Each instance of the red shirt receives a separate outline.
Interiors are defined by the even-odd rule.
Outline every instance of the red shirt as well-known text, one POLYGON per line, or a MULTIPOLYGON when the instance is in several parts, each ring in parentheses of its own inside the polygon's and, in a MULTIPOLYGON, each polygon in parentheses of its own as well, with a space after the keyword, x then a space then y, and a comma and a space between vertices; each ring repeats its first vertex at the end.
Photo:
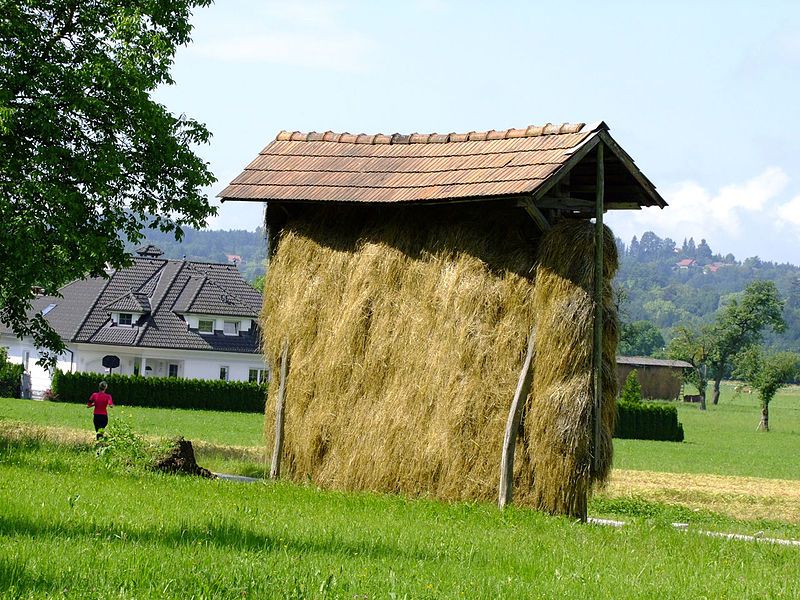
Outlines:
POLYGON ((107 406, 114 406, 111 395, 104 392, 96 392, 91 395, 87 406, 94 406, 94 414, 107 415, 107 406))

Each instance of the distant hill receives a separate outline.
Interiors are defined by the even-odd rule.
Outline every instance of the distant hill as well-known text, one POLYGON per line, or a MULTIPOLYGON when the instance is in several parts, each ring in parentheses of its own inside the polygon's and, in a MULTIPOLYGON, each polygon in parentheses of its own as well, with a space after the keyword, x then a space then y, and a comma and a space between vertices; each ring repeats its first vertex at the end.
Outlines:
POLYGON ((145 238, 139 245, 151 243, 162 249, 166 258, 198 260, 221 263, 231 262, 238 256, 241 260, 236 260, 238 269, 246 280, 251 282, 257 277, 264 274, 265 269, 264 265, 266 248, 263 227, 258 227, 255 232, 243 230, 200 230, 185 228, 182 242, 176 242, 172 234, 149 229, 145 231, 145 238))
POLYGON ((646 232, 640 238, 634 237, 628 245, 618 238, 617 245, 620 256, 620 268, 615 282, 621 298, 621 317, 624 323, 645 320, 654 323, 669 341, 672 327, 682 323, 710 322, 715 312, 729 295, 741 292, 751 282, 760 279, 773 281, 786 301, 785 318, 788 330, 782 335, 766 334, 766 342, 773 347, 800 351, 800 267, 787 263, 775 263, 752 257, 740 261, 732 254, 715 253, 703 239, 698 244, 691 237, 678 244, 669 238, 662 239, 652 232, 646 232))

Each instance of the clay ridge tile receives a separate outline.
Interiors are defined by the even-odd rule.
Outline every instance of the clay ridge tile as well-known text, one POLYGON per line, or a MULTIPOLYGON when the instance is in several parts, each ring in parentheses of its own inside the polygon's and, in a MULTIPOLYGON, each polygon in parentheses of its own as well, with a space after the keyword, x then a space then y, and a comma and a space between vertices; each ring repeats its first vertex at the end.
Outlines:
POLYGON ((291 132, 284 130, 279 132, 276 137, 276 141, 318 141, 354 144, 422 144, 496 140, 580 133, 585 128, 585 123, 564 123, 557 125, 550 123, 541 126, 531 125, 524 129, 493 130, 478 132, 440 134, 434 133, 427 134, 423 133, 402 134, 396 133, 389 135, 380 133, 376 134, 363 134, 337 133, 330 131, 305 133, 298 131, 291 132))

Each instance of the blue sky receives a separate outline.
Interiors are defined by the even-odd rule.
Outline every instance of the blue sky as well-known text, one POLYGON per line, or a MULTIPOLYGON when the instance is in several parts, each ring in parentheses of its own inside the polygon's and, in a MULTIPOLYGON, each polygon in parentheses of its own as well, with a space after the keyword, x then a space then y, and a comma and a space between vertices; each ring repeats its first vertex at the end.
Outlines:
MULTIPOLYGON (((404 2, 351 2, 218 0, 217 4, 195 12, 193 43, 179 51, 173 73, 177 84, 158 91, 158 98, 175 112, 187 114, 206 123, 214 135, 210 144, 199 149, 220 181, 208 192, 215 196, 281 129, 362 132, 438 132, 498 129, 547 123, 607 121, 613 135, 671 204, 669 209, 615 212, 606 221, 624 241, 649 229, 682 243, 684 237, 706 238, 714 251, 800 264, 800 2, 611 2, 481 2, 437 0, 408 0, 404 2)), ((254 229, 261 220, 261 205, 226 203, 209 227, 254 229)))

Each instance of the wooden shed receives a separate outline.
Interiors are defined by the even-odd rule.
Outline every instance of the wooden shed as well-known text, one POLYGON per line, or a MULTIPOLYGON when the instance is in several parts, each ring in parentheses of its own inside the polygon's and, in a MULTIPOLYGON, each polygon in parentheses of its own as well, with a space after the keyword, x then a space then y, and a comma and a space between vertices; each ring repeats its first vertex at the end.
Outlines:
POLYGON ((617 376, 620 389, 631 371, 636 369, 642 392, 642 397, 646 399, 679 400, 683 388, 684 370, 693 368, 687 361, 660 359, 648 357, 617 356, 617 376))
POLYGON ((617 321, 609 281, 618 267, 613 235, 602 223, 604 211, 667 205, 602 122, 539 126, 484 132, 403 135, 282 132, 219 194, 223 201, 264 202, 268 249, 262 329, 264 354, 281 374, 267 401, 266 433, 275 446, 272 471, 299 481, 308 479, 327 487, 389 491, 451 499, 511 499, 512 482, 520 501, 543 510, 585 518, 588 491, 610 471, 615 413, 617 321))

